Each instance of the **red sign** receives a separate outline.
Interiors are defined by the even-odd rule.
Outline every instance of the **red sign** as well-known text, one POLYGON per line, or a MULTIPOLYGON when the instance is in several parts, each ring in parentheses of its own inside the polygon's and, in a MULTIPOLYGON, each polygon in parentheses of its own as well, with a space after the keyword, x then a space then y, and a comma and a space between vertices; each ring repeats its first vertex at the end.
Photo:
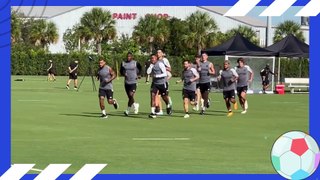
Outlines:
POLYGON ((113 16, 113 19, 128 20, 132 20, 136 19, 137 13, 113 13, 112 18, 113 16))
MULTIPOLYGON (((135 20, 137 17, 137 13, 113 13, 112 16, 113 19, 120 20, 135 20)), ((159 18, 168 18, 169 16, 168 14, 164 13, 160 13, 156 14, 147 14, 145 15, 150 15, 155 16, 159 18)))

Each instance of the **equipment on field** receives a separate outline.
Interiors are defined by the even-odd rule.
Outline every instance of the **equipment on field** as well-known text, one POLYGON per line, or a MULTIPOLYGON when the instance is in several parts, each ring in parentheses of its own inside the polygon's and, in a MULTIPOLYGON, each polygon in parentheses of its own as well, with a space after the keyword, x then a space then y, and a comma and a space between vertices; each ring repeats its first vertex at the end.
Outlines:
MULTIPOLYGON (((94 78, 93 75, 92 64, 94 60, 91 56, 88 56, 89 63, 88 72, 88 73, 91 77, 92 81, 92 85, 93 91, 97 91, 94 78)), ((83 77, 78 87, 77 91, 79 91, 80 88, 86 76, 83 76, 83 77)))

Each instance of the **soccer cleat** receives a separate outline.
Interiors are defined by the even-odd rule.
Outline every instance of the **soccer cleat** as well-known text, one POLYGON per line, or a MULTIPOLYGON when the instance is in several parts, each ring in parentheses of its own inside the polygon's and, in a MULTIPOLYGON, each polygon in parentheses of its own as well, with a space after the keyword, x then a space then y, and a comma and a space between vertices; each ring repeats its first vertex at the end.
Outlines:
POLYGON ((116 99, 114 99, 114 101, 113 105, 115 109, 118 109, 119 106, 116 99))
POLYGON ((74 86, 74 90, 77 90, 79 88, 75 87, 74 86))
POLYGON ((167 114, 170 115, 172 114, 172 109, 171 104, 170 106, 166 108, 167 114))
POLYGON ((66 89, 70 90, 68 89, 70 89, 68 85, 67 84, 66 89))
POLYGON ((206 108, 209 108, 211 103, 211 99, 209 97, 208 99, 206 108))
POLYGON ((108 118, 108 115, 104 114, 103 114, 99 117, 104 118, 108 118))
POLYGON ((199 111, 199 105, 198 104, 194 106, 193 109, 195 111, 199 111))
POLYGON ((245 110, 240 113, 242 114, 246 114, 248 112, 245 110))
POLYGON ((151 113, 149 116, 149 118, 156 118, 157 117, 156 114, 151 113))
POLYGON ((140 104, 136 103, 134 105, 134 114, 138 114, 139 110, 139 105, 140 104))
POLYGON ((163 115, 163 111, 161 109, 160 111, 155 113, 157 115, 163 115))
POLYGON ((204 115, 204 112, 206 111, 202 110, 201 109, 200 115, 204 115))
POLYGON ((231 112, 230 110, 227 114, 227 117, 231 117, 233 114, 232 110, 231 112))
POLYGON ((184 117, 185 118, 189 118, 191 116, 189 114, 185 114, 184 117))
POLYGON ((234 110, 237 110, 238 109, 238 105, 236 101, 233 106, 234 110))
POLYGON ((127 110, 125 110, 124 113, 125 116, 129 116, 129 111, 127 110))

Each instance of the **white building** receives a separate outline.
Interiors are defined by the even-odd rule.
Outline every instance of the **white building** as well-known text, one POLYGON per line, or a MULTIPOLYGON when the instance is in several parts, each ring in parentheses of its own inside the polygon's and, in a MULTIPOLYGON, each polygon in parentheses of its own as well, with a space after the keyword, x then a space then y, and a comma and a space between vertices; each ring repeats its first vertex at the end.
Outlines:
MULTIPOLYGON (((260 46, 264 47, 266 43, 266 29, 267 25, 266 22, 250 17, 226 17, 222 15, 228 10, 218 6, 102 6, 102 8, 111 12, 112 16, 116 21, 117 35, 126 34, 132 35, 133 27, 137 24, 140 18, 148 14, 153 14, 160 17, 175 17, 180 19, 184 19, 192 13, 198 10, 209 13, 215 20, 221 32, 225 32, 230 29, 238 27, 240 25, 244 25, 250 27, 255 30, 260 40, 260 46)), ((23 7, 12 7, 16 10, 18 9, 29 17, 44 18, 55 23, 59 31, 59 39, 57 44, 50 45, 49 50, 53 53, 62 53, 66 52, 64 46, 63 39, 63 34, 67 29, 80 22, 80 19, 84 13, 89 11, 94 7, 88 6, 63 6, 31 7, 25 6, 23 7)), ((304 25, 302 29, 307 43, 309 43, 309 27, 304 25)), ((273 38, 273 32, 275 28, 274 26, 271 33, 273 38)))

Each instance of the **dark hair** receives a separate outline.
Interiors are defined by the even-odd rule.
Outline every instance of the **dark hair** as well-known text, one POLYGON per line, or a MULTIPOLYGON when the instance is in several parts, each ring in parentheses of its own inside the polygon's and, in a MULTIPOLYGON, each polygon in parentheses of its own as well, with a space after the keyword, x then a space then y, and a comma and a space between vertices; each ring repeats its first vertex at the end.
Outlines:
POLYGON ((209 55, 205 52, 200 53, 203 54, 201 55, 206 54, 207 56, 209 55))
POLYGON ((132 52, 128 52, 127 55, 133 55, 133 53, 132 52))
POLYGON ((191 63, 190 60, 183 60, 183 63, 188 62, 190 64, 191 63))
POLYGON ((150 56, 150 57, 154 56, 158 56, 154 53, 153 52, 150 56))
POLYGON ((195 58, 201 58, 201 55, 195 55, 195 58))
POLYGON ((237 61, 238 64, 240 62, 245 63, 245 60, 242 58, 238 58, 237 61))

